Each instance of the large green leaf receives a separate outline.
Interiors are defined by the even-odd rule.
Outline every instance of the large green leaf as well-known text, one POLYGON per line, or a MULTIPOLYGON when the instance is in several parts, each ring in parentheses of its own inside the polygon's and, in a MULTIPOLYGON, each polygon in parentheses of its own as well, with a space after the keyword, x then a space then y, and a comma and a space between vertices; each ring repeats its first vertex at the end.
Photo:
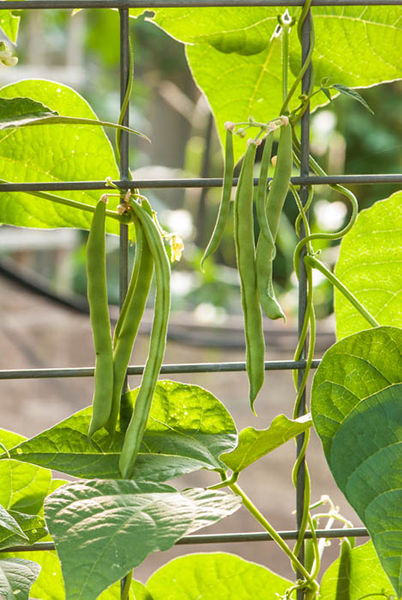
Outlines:
POLYGON ((323 444, 326 457, 337 484, 366 526, 370 534, 382 565, 390 579, 399 598, 402 594, 402 516, 400 508, 402 504, 402 424, 401 415, 402 391, 402 330, 394 327, 380 327, 352 335, 335 344, 324 356, 313 382, 311 407, 314 424, 323 444))
MULTIPOLYGON (((96 126, 70 125, 45 125, 8 130, 0 132, 0 162, 2 166, 2 179, 14 182, 54 182, 66 180, 80 181, 89 180, 103 180, 107 177, 118 178, 118 172, 111 144, 102 128, 96 126)), ((91 221, 91 214, 25 194, 24 193, 2 193, 0 205, 0 222, 19 226, 45 228, 54 227, 72 227, 89 228, 91 221)), ((47 106, 61 114, 69 116, 95 119, 96 116, 85 100, 70 88, 58 83, 42 80, 27 80, 3 87, 0 91, 0 98, 28 97, 47 106)), ((86 191, 78 192, 63 192, 63 196, 92 205, 96 204, 100 196, 100 192, 86 191)), ((109 218, 107 226, 109 232, 118 233, 119 223, 109 218)), ((112 209, 119 203, 119 199, 111 197, 110 204, 112 209)))
MULTIPOLYGON (((402 326, 402 253, 401 234, 402 212, 402 192, 397 192, 387 199, 377 202, 370 208, 361 212, 353 228, 342 240, 339 257, 336 268, 336 275, 353 293, 381 325, 402 326)), ((367 328, 367 322, 341 293, 335 290, 336 331, 338 339, 367 328)))
MULTIPOLYGON (((177 39, 188 44, 187 57, 195 80, 207 97, 216 118, 220 135, 223 143, 225 133, 223 125, 225 121, 244 121, 250 114, 257 119, 267 120, 278 115, 282 103, 281 90, 281 58, 278 38, 272 38, 277 22, 276 17, 284 9, 268 7, 234 7, 230 8, 198 8, 152 9, 155 23, 177 39)), ((316 34, 316 49, 313 57, 317 84, 325 77, 330 77, 332 83, 338 83, 351 87, 364 87, 401 78, 400 59, 398 50, 402 43, 402 27, 399 7, 359 7, 314 7, 313 11, 316 34)), ((300 68, 300 48, 295 27, 290 34, 290 55, 292 71, 295 76, 300 68)), ((312 107, 328 102, 324 95, 320 94, 313 98, 312 107)), ((238 157, 245 149, 236 138, 235 152, 238 157)), ((290 13, 295 16, 300 15, 300 9, 291 8, 290 13)), ((143 10, 136 9, 131 11, 132 16, 139 15, 143 10)))
POLYGON ((240 507, 240 499, 236 496, 211 490, 193 489, 178 492, 172 487, 160 484, 134 482, 129 480, 107 481, 98 480, 74 483, 60 488, 46 499, 45 508, 46 519, 62 565, 67 600, 82 599, 93 600, 105 589, 143 561, 150 553, 171 548, 178 539, 205 526, 210 525, 231 514, 240 507))
POLYGON ((292 583, 260 565, 246 561, 237 556, 225 553, 212 553, 208 554, 195 554, 177 558, 162 567, 151 576, 146 585, 154 600, 277 600, 290 587, 292 583))
POLYGON ((338 559, 331 564, 324 574, 320 586, 320 600, 359 600, 364 596, 373 597, 382 593, 386 596, 393 596, 393 591, 388 579, 379 561, 371 541, 365 544, 349 550, 348 552, 344 552, 338 559))
POLYGON ((258 430, 252 427, 245 428, 244 430, 240 431, 238 445, 232 452, 221 455, 221 460, 233 471, 238 473, 254 462, 302 433, 311 427, 312 424, 311 415, 306 415, 295 420, 289 419, 284 415, 278 415, 272 422, 269 428, 264 430, 258 430))
POLYGON ((9 548, 18 545, 30 545, 43 538, 47 535, 48 532, 46 528, 44 518, 38 515, 32 515, 10 510, 11 517, 18 523, 20 530, 19 532, 12 532, 5 528, 0 528, 0 549, 9 548))
POLYGON ((40 567, 34 562, 19 558, 9 558, 5 559, 0 559, 0 598, 3 600, 29 600, 29 592, 32 585, 39 573, 40 567))
POLYGON ((3 483, 0 487, 0 504, 9 509, 11 508, 25 513, 32 514, 38 513, 43 504, 44 499, 48 492, 51 480, 51 474, 49 470, 36 466, 23 463, 5 458, 0 461, 0 481, 3 483))
MULTIPOLYGON (((157 385, 143 443, 133 473, 133 480, 144 480, 163 481, 201 468, 214 469, 225 469, 219 458, 220 453, 231 450, 235 446, 237 438, 235 426, 230 415, 218 399, 209 392, 199 386, 183 384, 172 381, 160 381, 157 385)), ((118 468, 118 462, 124 436, 124 432, 118 432, 111 447, 109 435, 101 431, 94 436, 94 444, 89 443, 87 434, 91 415, 91 407, 78 412, 52 428, 10 450, 10 455, 20 460, 44 466, 80 477, 109 479, 121 477, 118 468)), ((138 393, 138 388, 126 397, 125 401, 133 401, 138 393)))

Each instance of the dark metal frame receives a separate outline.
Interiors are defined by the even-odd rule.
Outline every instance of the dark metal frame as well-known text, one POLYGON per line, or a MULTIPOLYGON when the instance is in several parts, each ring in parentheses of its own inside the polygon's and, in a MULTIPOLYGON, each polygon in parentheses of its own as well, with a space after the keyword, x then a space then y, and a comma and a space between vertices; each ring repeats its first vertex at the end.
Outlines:
MULTIPOLYGON (((120 85, 121 103, 125 95, 129 69, 129 8, 197 7, 252 6, 275 6, 279 8, 304 5, 304 0, 0 0, 0 10, 37 9, 112 8, 119 9, 120 23, 120 85)), ((321 177, 309 175, 308 159, 309 153, 309 132, 310 116, 307 110, 302 119, 301 152, 301 176, 292 178, 293 183, 301 186, 302 201, 306 199, 309 185, 330 184, 340 183, 347 184, 402 183, 402 174, 382 175, 349 175, 321 177)), ((122 131, 120 146, 120 180, 115 182, 121 189, 136 188, 205 188, 222 186, 222 178, 203 178, 130 181, 129 176, 129 152, 128 133, 122 131)), ((54 183, 0 183, 0 192, 24 191, 97 190, 108 189, 103 181, 68 182, 54 183)), ((57 377, 93 377, 94 367, 83 368, 62 368, 0 371, 0 379, 52 378, 57 377)), ((269 534, 251 532, 210 535, 192 535, 181 538, 179 545, 273 540, 269 534)), ((230 363, 209 363, 164 365, 160 373, 195 373, 245 371, 245 362, 230 363)), ((124 299, 128 284, 128 227, 121 224, 120 249, 120 304, 124 299)), ((402 0, 313 0, 312 6, 402 6, 402 0)), ((317 530, 316 535, 320 538, 361 537, 368 535, 365 528, 317 530)), ((306 363, 304 355, 299 361, 270 361, 265 363, 265 370, 283 370, 298 369, 300 382, 306 363)), ((296 519, 298 528, 303 513, 304 479, 304 467, 299 472, 296 494, 296 519)), ((306 305, 306 282, 302 267, 299 288, 299 334, 303 322, 306 305)), ((54 550, 54 543, 39 542, 30 547, 13 547, 6 552, 54 550)), ((302 61, 307 56, 310 36, 310 15, 304 23, 302 45, 302 61)), ((283 539, 297 540, 298 530, 279 532, 283 539)), ((141 374, 144 366, 131 366, 128 370, 128 375, 141 374)), ((303 89, 308 89, 308 70, 303 80, 303 89)), ((299 436, 297 453, 301 451, 303 436, 299 436)), ((127 109, 123 125, 129 126, 127 109)), ((305 398, 300 408, 301 414, 305 411, 305 398)), ((317 368, 320 361, 315 359, 312 367, 317 368)), ((312 537, 307 531, 305 538, 312 537)))

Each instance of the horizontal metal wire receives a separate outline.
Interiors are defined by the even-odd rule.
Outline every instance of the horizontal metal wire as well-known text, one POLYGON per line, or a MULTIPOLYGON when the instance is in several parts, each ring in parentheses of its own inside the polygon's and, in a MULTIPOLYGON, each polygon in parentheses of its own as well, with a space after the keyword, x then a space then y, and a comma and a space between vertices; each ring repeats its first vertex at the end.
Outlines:
MULTIPOLYGON (((177 541, 175 545, 183 545, 206 544, 227 543, 260 542, 273 541, 273 538, 268 533, 262 532, 251 532, 249 533, 235 533, 217 534, 195 535, 186 536, 177 541)), ((348 537, 368 537, 369 535, 365 528, 346 528, 344 529, 316 530, 316 534, 317 538, 334 539, 348 537)), ((40 551, 50 551, 55 550, 55 546, 53 542, 39 542, 29 546, 15 546, 0 550, 0 553, 10 553, 40 551)), ((285 540, 296 540, 298 536, 297 530, 290 530, 288 531, 279 531, 278 534, 285 540)), ((312 537, 311 532, 307 531, 304 538, 309 539, 312 537)))
MULTIPOLYGON (((188 8, 195 7, 237 7, 241 6, 258 7, 270 6, 274 7, 285 8, 291 6, 303 6, 306 0, 56 0, 2 0, 0 3, 0 9, 6 10, 27 9, 56 9, 95 8, 156 8, 184 7, 188 8)), ((402 5, 402 0, 312 0, 312 6, 387 6, 402 5)))
MULTIPOLYGON (((92 377, 94 374, 94 367, 81 367, 77 368, 55 368, 33 369, 0 370, 0 380, 31 379, 62 378, 69 378, 92 377)), ((202 363, 166 364, 161 367, 160 374, 195 373, 232 372, 241 372, 246 370, 246 362, 225 362, 223 363, 202 363)), ((306 366, 306 360, 295 361, 289 360, 282 361, 265 361, 265 371, 286 370, 303 370, 306 366)), ((127 371, 128 375, 142 375, 144 368, 143 364, 136 366, 129 366, 127 371)), ((312 362, 312 368, 317 368, 321 362, 319 358, 312 362)))
MULTIPOLYGON (((357 174, 355 175, 346 175, 295 177, 290 180, 295 185, 328 185, 343 184, 347 185, 358 184, 370 185, 375 184, 402 184, 402 174, 357 174)), ((121 189, 136 188, 149 189, 192 188, 206 188, 221 187, 223 183, 223 178, 173 178, 169 179, 159 179, 117 180, 113 182, 121 189)), ((38 182, 0 183, 0 192, 25 191, 46 191, 103 190, 111 190, 105 181, 65 181, 63 182, 38 182)), ((233 178, 233 186, 237 186, 238 178, 233 178)), ((254 184, 258 185, 258 179, 255 177, 254 184)))

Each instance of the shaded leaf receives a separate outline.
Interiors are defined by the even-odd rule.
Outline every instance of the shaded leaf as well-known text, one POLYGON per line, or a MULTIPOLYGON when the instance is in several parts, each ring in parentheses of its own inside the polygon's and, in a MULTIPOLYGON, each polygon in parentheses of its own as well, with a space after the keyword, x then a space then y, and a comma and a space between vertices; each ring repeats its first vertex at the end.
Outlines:
POLYGON ((320 587, 320 600, 343 600, 343 598, 350 600, 359 600, 364 596, 379 594, 383 592, 385 595, 392 596, 393 591, 388 579, 379 561, 371 541, 348 551, 348 569, 343 568, 345 561, 345 556, 342 556, 332 563, 323 575, 320 587), (344 591, 342 596, 340 589, 344 591), (344 594, 347 589, 347 596, 344 594))
POLYGON ((147 589, 151 592, 153 600, 182 600, 186 599, 219 600, 278 600, 293 583, 283 578, 264 567, 254 563, 246 561, 237 556, 225 553, 210 553, 208 554, 194 554, 177 558, 162 567, 151 576, 146 585, 147 589))
MULTIPOLYGON (((402 253, 401 234, 402 212, 402 192, 398 192, 383 201, 377 201, 371 208, 361 211, 351 231, 342 240, 339 257, 335 272, 337 276, 352 292, 381 325, 390 325, 402 327, 402 253)), ((335 301, 336 329, 338 339, 367 328, 367 322, 341 293, 335 290, 335 301)))
POLYGON ((28 600, 30 588, 38 575, 40 571, 40 567, 34 562, 19 558, 8 558, 6 559, 0 559, 0 597, 4 600, 28 600))
POLYGON ((65 600, 65 594, 60 562, 55 551, 36 551, 34 552, 18 552, 18 556, 10 553, 2 555, 8 558, 15 557, 36 562, 40 568, 40 572, 31 589, 31 597, 40 600, 65 600))
MULTIPOLYGON (((2 163, 2 178, 11 182, 76 181, 105 180, 107 176, 118 180, 119 175, 112 147, 102 127, 83 125, 41 125, 36 128, 25 127, 0 132, 0 159, 2 163)), ((57 204, 43 199, 19 192, 14 193, 4 192, 0 206, 0 222, 18 226, 44 228, 55 227, 77 227, 89 229, 93 215, 70 207, 57 204)), ((70 88, 58 83, 42 80, 27 80, 3 87, 0 91, 0 98, 7 99, 18 97, 27 97, 46 106, 50 106, 60 114, 81 118, 96 119, 96 116, 85 100, 70 88)), ((94 191, 65 191, 62 196, 94 206, 98 200, 101 193, 94 191)), ((112 219, 107 219, 107 232, 118 233, 120 224, 112 219)), ((120 198, 110 198, 109 203, 111 209, 116 208, 120 198)))
POLYGON ((334 88, 340 93, 357 101, 363 105, 371 114, 374 114, 374 112, 367 103, 364 99, 357 91, 350 88, 346 86, 339 84, 333 84, 332 88, 334 88))
POLYGON ((4 459, 0 461, 0 480, 2 484, 0 487, 0 504, 7 508, 30 514, 37 514, 42 507, 44 499, 48 492, 51 480, 51 474, 49 470, 36 466, 22 463, 15 460, 4 459))
MULTIPOLYGON (((234 447, 237 439, 235 426, 231 417, 225 408, 216 397, 199 386, 183 384, 171 381, 159 381, 156 388, 151 411, 140 452, 133 473, 133 480, 146 480, 163 481, 201 468, 214 469, 225 469, 218 457, 221 453, 234 447)), ((56 426, 21 444, 10 452, 11 456, 21 460, 48 467, 80 477, 109 479, 121 477, 118 466, 119 455, 122 445, 124 433, 118 432, 111 448, 110 438, 106 432, 100 431, 94 437, 94 446, 89 442, 87 435, 92 409, 88 408, 78 412, 56 426)), ((138 393, 138 389, 130 393, 125 400, 132 402, 138 393)))
POLYGON ((19 535, 23 537, 26 537, 20 526, 13 516, 2 506, 0 504, 0 540, 2 535, 3 531, 19 535))
POLYGON ((44 538, 48 533, 43 516, 26 514, 18 511, 10 511, 11 516, 13 517, 20 527, 22 533, 13 533, 7 530, 0 530, 0 549, 9 548, 18 545, 30 545, 44 538))
POLYGON ((402 424, 401 420, 402 386, 402 329, 391 327, 380 327, 352 335, 335 344, 324 356, 313 382, 311 406, 314 424, 323 444, 326 457, 337 484, 368 529, 383 567, 390 579, 398 596, 402 595, 401 567, 402 545, 402 517, 400 509, 402 502, 402 424))
POLYGON ((151 483, 142 483, 125 480, 117 481, 104 481, 99 480, 74 483, 60 488, 46 499, 45 508, 46 519, 60 559, 65 583, 67 600, 84 597, 88 600, 95 599, 105 589, 143 561, 150 553, 171 548, 176 541, 185 535, 216 522, 237 510, 241 501, 236 496, 210 490, 192 489, 178 492, 169 486, 151 483))
POLYGON ((306 415, 295 420, 289 419, 284 415, 278 415, 272 422, 269 428, 264 430, 260 430, 250 427, 240 431, 238 445, 232 452, 221 455, 221 459, 233 472, 239 472, 257 460, 304 432, 312 426, 311 415, 306 415))

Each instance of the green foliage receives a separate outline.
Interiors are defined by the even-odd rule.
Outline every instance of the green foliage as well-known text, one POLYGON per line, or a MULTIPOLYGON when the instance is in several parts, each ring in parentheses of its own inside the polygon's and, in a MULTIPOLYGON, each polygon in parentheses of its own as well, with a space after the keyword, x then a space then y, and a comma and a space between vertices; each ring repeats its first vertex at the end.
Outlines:
POLYGON ((312 393, 312 415, 317 432, 322 440, 326 457, 336 482, 369 531, 383 567, 390 579, 398 596, 402 594, 400 575, 402 548, 402 522, 400 513, 402 481, 400 467, 402 456, 402 428, 400 422, 400 411, 402 392, 402 329, 390 327, 380 327, 352 335, 338 342, 327 351, 314 378, 312 393))
POLYGON ((278 415, 272 422, 270 427, 265 430, 258 430, 252 427, 248 427, 240 431, 238 445, 232 452, 221 455, 221 460, 234 472, 239 472, 257 460, 309 429, 312 425, 311 417, 307 415, 295 420, 288 419, 285 415, 278 415))
POLYGON ((374 549, 372 542, 368 542, 353 549, 346 543, 340 557, 326 570, 321 581, 320 590, 320 600, 359 600, 364 596, 374 597, 377 594, 383 593, 386 596, 393 596, 393 591, 387 576, 382 568, 374 549))
MULTIPOLYGON (((342 240, 339 257, 336 268, 336 275, 353 293, 377 320, 382 325, 402 326, 402 305, 401 301, 402 275, 402 250, 400 225, 402 217, 402 193, 399 192, 360 213, 354 227, 342 240)), ((335 294, 336 329, 338 339, 366 328, 368 324, 338 290, 335 294)))
MULTIPOLYGON (((2 163, 2 178, 12 182, 83 180, 103 180, 107 177, 119 179, 118 172, 111 144, 103 131, 100 127, 85 125, 61 124, 22 128, 0 132, 0 159, 2 163)), ((91 221, 91 215, 66 206, 61 206, 42 199, 18 192, 19 193, 4 193, 0 207, 0 222, 19 226, 43 228, 56 227, 77 227, 88 229, 91 221)), ((18 97, 28 97, 37 102, 50 106, 52 110, 64 115, 83 118, 95 119, 96 116, 84 99, 71 89, 61 84, 43 80, 27 80, 4 87, 0 91, 0 97, 6 99, 18 97)), ((100 197, 99 192, 81 191, 79 192, 63 192, 64 196, 93 206, 100 197)), ((107 226, 109 232, 118 233, 119 224, 109 218, 107 226)), ((117 206, 119 199, 110 199, 110 207, 117 206)))
POLYGON ((67 600, 84 597, 88 600, 93 600, 108 586, 122 577, 139 564, 153 551, 170 549, 175 542, 184 535, 216 522, 237 510, 240 504, 239 498, 222 492, 194 489, 178 492, 170 486, 152 483, 138 483, 131 481, 102 481, 96 480, 73 483, 62 487, 47 498, 45 509, 46 519, 62 564, 67 600))
MULTIPOLYGON (((199 386, 182 384, 171 381, 160 381, 157 385, 140 455, 133 473, 133 480, 142 480, 164 481, 202 468, 224 470, 224 465, 219 459, 220 453, 230 450, 235 446, 237 438, 235 426, 229 414, 217 398, 199 386)), ((95 434, 92 445, 87 436, 92 410, 88 408, 76 413, 60 423, 12 449, 9 454, 19 460, 45 466, 80 477, 109 479, 120 478, 118 461, 125 431, 118 432, 112 445, 108 434, 103 430, 95 434)), ((126 396, 126 423, 130 418, 132 406, 139 388, 126 396)))
POLYGON ((32 585, 39 573, 40 568, 36 563, 20 558, 9 558, 7 559, 0 559, 0 597, 4 600, 29 600, 29 593, 32 585))
POLYGON ((10 40, 11 42, 15 43, 17 39, 18 32, 20 20, 20 17, 16 15, 11 11, 2 10, 0 14, 0 26, 3 31, 10 40))
POLYGON ((262 566, 244 560, 237 556, 225 553, 212 553, 208 554, 194 554, 177 558, 162 567, 151 576, 147 582, 146 587, 150 591, 153 600, 194 600, 199 597, 205 600, 275 600, 289 588, 291 582, 281 577, 262 566))

